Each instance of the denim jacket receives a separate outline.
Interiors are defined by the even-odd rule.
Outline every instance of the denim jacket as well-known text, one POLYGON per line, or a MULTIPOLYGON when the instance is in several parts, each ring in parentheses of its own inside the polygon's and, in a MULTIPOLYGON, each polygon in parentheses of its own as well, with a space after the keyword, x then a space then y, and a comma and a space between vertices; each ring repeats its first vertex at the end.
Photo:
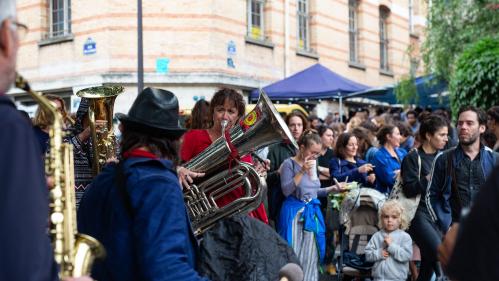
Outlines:
MULTIPOLYGON (((452 192, 451 182, 452 178, 448 173, 447 164, 447 158, 453 150, 453 155, 452 164, 454 168, 466 157, 460 145, 458 146, 439 153, 435 158, 431 173, 431 179, 428 185, 426 196, 426 205, 433 220, 436 221, 442 231, 446 233, 452 222, 451 196, 452 192)), ((485 179, 488 177, 496 164, 498 154, 494 152, 489 148, 482 145, 479 154, 482 169, 485 179)))

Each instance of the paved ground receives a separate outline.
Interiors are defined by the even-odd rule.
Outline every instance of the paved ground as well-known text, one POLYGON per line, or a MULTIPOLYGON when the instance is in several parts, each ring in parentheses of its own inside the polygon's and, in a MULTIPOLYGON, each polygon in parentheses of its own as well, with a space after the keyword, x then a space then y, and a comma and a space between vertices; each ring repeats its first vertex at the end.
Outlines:
POLYGON ((322 274, 321 273, 319 280, 320 281, 337 281, 337 277, 336 275, 322 274))

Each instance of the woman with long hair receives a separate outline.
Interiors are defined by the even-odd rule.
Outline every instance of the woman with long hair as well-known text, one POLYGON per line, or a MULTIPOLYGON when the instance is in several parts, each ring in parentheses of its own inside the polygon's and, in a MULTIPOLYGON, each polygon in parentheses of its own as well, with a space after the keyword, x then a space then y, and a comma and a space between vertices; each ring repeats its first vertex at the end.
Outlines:
POLYGON ((201 99, 196 102, 192 110, 191 115, 189 127, 189 129, 206 129, 210 128, 211 123, 210 116, 210 104, 207 100, 201 99))
POLYGON ((330 128, 325 125, 322 125, 317 128, 318 133, 321 138, 322 146, 320 154, 318 158, 318 166, 319 178, 321 181, 321 186, 326 186, 330 185, 329 161, 335 156, 332 149, 332 145, 334 141, 334 134, 331 128, 330 128))
POLYGON ((419 130, 420 147, 409 152, 402 162, 401 174, 403 182, 403 191, 407 198, 414 197, 421 193, 421 198, 415 216, 410 225, 409 233, 420 249, 421 253, 421 263, 418 281, 426 281, 431 280, 434 270, 438 269, 437 264, 437 248, 441 240, 441 235, 437 226, 433 223, 426 206, 425 196, 431 172, 432 163, 437 153, 444 148, 448 140, 448 127, 445 119, 437 115, 432 114, 421 120, 419 130))
MULTIPOLYGON (((213 142, 222 136, 222 121, 227 122, 225 130, 228 130, 234 126, 245 113, 245 104, 242 95, 233 89, 223 88, 215 93, 210 103, 210 113, 212 124, 208 129, 197 129, 191 130, 185 134, 180 152, 181 160, 187 162, 210 146, 213 142)), ((243 193, 242 189, 238 188, 222 197, 216 202, 222 207, 241 197, 243 193)), ((262 203, 258 208, 251 212, 250 216, 254 217, 268 224, 268 218, 262 203)), ((258 163, 253 163, 251 156, 246 156, 241 159, 242 161, 255 164, 257 171, 262 172, 262 166, 258 163)))
MULTIPOLYGON (((296 149, 289 141, 284 141, 270 146, 269 147, 267 158, 270 162, 270 170, 268 171, 267 182, 268 207, 270 218, 275 222, 277 222, 283 201, 285 199, 280 187, 281 186, 280 171, 281 164, 287 159, 296 155, 296 149)), ((285 117, 285 121, 294 139, 298 141, 302 135, 305 129, 308 125, 306 117, 299 111, 293 111, 285 117)))
POLYGON ((373 165, 358 157, 358 139, 353 133, 343 133, 338 138, 336 144, 335 153, 336 157, 332 158, 329 165, 330 169, 331 178, 334 178, 339 181, 357 182, 363 186, 373 187, 376 177, 373 171, 373 165))
MULTIPOLYGON (((50 128, 54 122, 53 116, 45 109, 39 106, 37 110, 33 119, 33 127, 37 138, 39 142, 42 153, 43 156, 47 153, 49 144, 49 132, 50 128)), ((67 115, 65 104, 62 98, 58 96, 49 94, 45 94, 44 97, 51 101, 55 107, 55 108, 60 114, 64 119, 67 115)))
POLYGON ((376 189, 382 193, 389 194, 391 191, 397 177, 400 172, 401 163, 406 154, 405 150, 399 148, 401 139, 400 131, 395 125, 385 125, 378 131, 377 138, 381 146, 374 156, 372 163, 375 167, 376 181, 376 189))
POLYGON ((337 192, 343 190, 344 185, 335 185, 324 188, 320 188, 320 182, 317 176, 316 164, 316 160, 320 153, 322 145, 320 136, 312 130, 306 130, 298 142, 299 150, 296 156, 286 159, 281 166, 281 188, 286 198, 282 206, 277 229, 280 235, 292 246, 300 261, 304 272, 304 280, 314 281, 319 279, 319 267, 325 256, 325 226, 323 217, 320 208, 320 201, 316 198, 324 196, 331 192, 337 192))

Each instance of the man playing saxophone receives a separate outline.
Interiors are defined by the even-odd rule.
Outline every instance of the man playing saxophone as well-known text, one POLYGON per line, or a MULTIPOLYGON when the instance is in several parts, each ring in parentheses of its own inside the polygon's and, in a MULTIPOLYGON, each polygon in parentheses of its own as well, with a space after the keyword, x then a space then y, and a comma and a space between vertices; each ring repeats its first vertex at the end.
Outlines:
MULTIPOLYGON (((0 0, 0 128, 2 132, 0 136, 0 154, 2 158, 0 162, 0 187, 2 194, 0 198, 0 224, 4 227, 0 234, 0 280, 58 280, 57 266, 54 261, 49 237, 46 232, 48 215, 48 198, 40 147, 35 137, 32 127, 16 109, 15 105, 6 94, 15 79, 16 57, 20 39, 20 35, 28 30, 26 26, 16 21, 16 0, 0 0)), ((91 280, 88 276, 78 278, 69 278, 65 280, 91 280)))
POLYGON ((205 280, 195 271, 197 243, 192 232, 184 204, 182 191, 176 174, 175 167, 178 160, 177 152, 179 140, 186 130, 179 126, 178 101, 174 94, 165 90, 146 88, 136 99, 127 115, 117 114, 122 124, 121 162, 107 164, 89 186, 80 202, 78 213, 78 230, 97 239, 106 247, 107 257, 103 263, 95 264, 93 277, 99 280, 205 280))

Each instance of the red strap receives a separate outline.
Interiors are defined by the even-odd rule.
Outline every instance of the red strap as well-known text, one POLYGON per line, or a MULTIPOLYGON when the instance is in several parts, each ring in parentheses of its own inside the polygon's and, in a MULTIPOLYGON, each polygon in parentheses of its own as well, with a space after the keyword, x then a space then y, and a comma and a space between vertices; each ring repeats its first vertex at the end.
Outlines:
POLYGON ((123 153, 123 157, 126 159, 127 158, 133 158, 135 157, 157 159, 159 158, 154 154, 148 151, 139 148, 135 148, 137 149, 130 150, 123 153))
POLYGON ((237 149, 233 144, 230 135, 229 130, 228 130, 224 132, 225 136, 225 138, 231 151, 228 158, 229 164, 229 170, 231 170, 233 161, 239 161, 239 157, 237 149))

